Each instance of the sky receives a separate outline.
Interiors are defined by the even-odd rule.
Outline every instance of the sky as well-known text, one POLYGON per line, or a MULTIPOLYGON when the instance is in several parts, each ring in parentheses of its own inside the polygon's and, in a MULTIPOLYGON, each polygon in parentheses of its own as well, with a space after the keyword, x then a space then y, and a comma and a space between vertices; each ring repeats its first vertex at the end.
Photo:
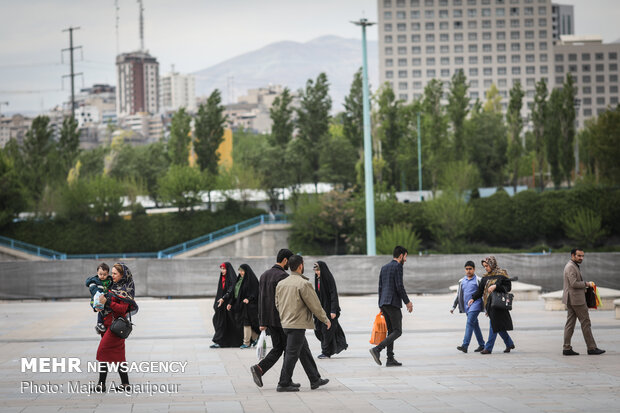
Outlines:
MULTIPOLYGON (((145 48, 160 62, 160 73, 167 73, 174 63, 175 70, 184 73, 193 72, 272 43, 285 40, 305 42, 327 34, 360 39, 362 30, 348 22, 364 16, 374 22, 377 18, 377 0, 174 0, 143 0, 145 48)), ((62 76, 69 73, 69 53, 64 53, 61 62, 61 49, 69 47, 69 34, 61 31, 70 26, 80 26, 74 33, 74 45, 83 47, 75 53, 75 71, 84 75, 76 78, 76 90, 97 83, 115 84, 115 58, 117 51, 115 0, 0 0, 0 109, 1 113, 34 113, 44 111, 68 99, 70 84, 68 78, 63 81, 62 76)), ((619 38, 620 0, 563 0, 562 4, 574 4, 576 34, 600 34, 607 43, 619 38)), ((136 0, 119 0, 118 53, 139 50, 139 7, 136 0)), ((368 40, 377 40, 377 30, 375 26, 368 29, 368 40)))

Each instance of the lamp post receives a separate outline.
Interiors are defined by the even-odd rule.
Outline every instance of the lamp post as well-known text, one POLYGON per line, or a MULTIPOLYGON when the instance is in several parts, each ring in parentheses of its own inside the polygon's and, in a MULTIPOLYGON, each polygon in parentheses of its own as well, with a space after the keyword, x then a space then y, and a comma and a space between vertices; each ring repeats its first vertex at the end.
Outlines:
MULTIPOLYGON (((577 127, 575 129, 575 138, 574 136, 575 141, 574 146, 575 168, 575 180, 576 182, 579 174, 579 144, 578 140, 577 127)), ((575 97, 574 101, 575 119, 575 125, 578 121, 577 119, 580 108, 581 103, 581 99, 575 97)))
POLYGON ((418 188, 419 196, 419 201, 421 202, 423 201, 422 188, 422 175, 421 140, 421 130, 420 111, 417 114, 417 138, 418 136, 417 143, 418 165, 418 178, 419 184, 418 188))
POLYGON ((358 21, 351 22, 362 28, 363 71, 363 119, 364 141, 364 163, 365 185, 366 225, 367 251, 368 256, 376 256, 376 234, 375 225, 374 202, 373 174, 372 161, 372 147, 370 125, 369 91, 368 82, 367 58, 366 39, 366 27, 376 24, 363 18, 358 21))

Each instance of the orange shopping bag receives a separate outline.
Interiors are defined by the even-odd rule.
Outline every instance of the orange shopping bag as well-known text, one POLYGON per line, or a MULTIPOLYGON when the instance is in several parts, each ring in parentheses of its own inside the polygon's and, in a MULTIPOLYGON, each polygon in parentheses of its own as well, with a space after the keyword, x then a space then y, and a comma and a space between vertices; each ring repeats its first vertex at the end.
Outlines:
POLYGON ((602 306, 602 303, 599 292, 596 285, 593 286, 595 287, 593 287, 596 299, 596 306, 597 308, 602 306))
POLYGON ((372 330, 370 342, 372 344, 377 345, 385 339, 387 335, 387 326, 383 314, 380 312, 375 318, 372 330))

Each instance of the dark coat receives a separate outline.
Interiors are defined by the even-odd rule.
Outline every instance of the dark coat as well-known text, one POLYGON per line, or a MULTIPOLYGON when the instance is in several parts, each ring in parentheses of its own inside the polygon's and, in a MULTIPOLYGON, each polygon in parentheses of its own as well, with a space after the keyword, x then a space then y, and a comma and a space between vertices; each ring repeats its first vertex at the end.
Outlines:
MULTIPOLYGON (((510 315, 510 311, 507 310, 491 308, 489 299, 487 299, 485 310, 488 315, 494 332, 507 331, 513 330, 513 323, 510 315)), ((495 291, 500 292, 507 293, 511 291, 511 282, 508 277, 501 275, 494 275, 490 276, 484 276, 479 284, 478 289, 471 298, 475 300, 482 298, 484 294, 486 283, 491 280, 497 279, 495 285, 497 286, 495 291)))
POLYGON ((97 352, 96 359, 101 362, 125 362, 125 339, 119 337, 110 330, 110 326, 115 318, 121 316, 126 316, 129 309, 129 304, 122 301, 115 297, 110 297, 106 303, 106 308, 111 311, 104 317, 104 325, 107 329, 102 336, 97 352))
POLYGON ((403 282, 403 265, 395 260, 393 260, 382 267, 380 271, 378 291, 379 295, 379 306, 388 305, 400 308, 402 307, 402 303, 408 304, 410 301, 405 290, 403 282))
POLYGON ((250 326, 257 332, 259 332, 258 313, 259 282, 254 272, 248 264, 242 264, 240 268, 244 269, 245 275, 242 279, 242 283, 237 297, 235 298, 233 293, 230 302, 238 322, 243 326, 250 326), (242 301, 247 298, 249 302, 247 304, 242 301))
POLYGON ((224 278, 220 272, 215 300, 213 305, 214 311, 213 319, 214 333, 212 341, 218 344, 222 347, 238 347, 242 344, 243 338, 242 328, 239 327, 235 320, 232 312, 227 310, 226 307, 232 296, 237 277, 235 272, 230 262, 225 263, 227 271, 224 278), (219 308, 217 304, 221 298, 225 301, 219 308))
POLYGON ((337 354, 348 348, 346 337, 339 322, 340 310, 337 289, 335 279, 324 261, 318 261, 321 276, 320 278, 315 275, 315 289, 321 305, 331 322, 331 328, 328 330, 326 325, 315 317, 314 319, 315 327, 315 335, 321 342, 322 354, 329 356, 337 354), (337 318, 331 319, 331 313, 335 313, 337 318))
POLYGON ((281 266, 276 264, 261 275, 259 282, 259 295, 258 306, 259 322, 260 326, 281 327, 281 324, 279 314, 275 305, 275 293, 277 284, 282 280, 289 276, 281 266))

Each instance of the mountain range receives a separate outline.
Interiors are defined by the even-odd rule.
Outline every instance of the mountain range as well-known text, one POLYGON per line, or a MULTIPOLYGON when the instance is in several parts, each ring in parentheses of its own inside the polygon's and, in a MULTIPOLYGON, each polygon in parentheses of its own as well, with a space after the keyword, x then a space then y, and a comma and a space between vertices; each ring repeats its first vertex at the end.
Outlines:
MULTIPOLYGON (((256 50, 237 56, 205 69, 194 72, 196 80, 196 96, 207 96, 216 88, 222 91, 223 103, 234 103, 239 96, 246 95, 247 90, 272 85, 283 85, 294 91, 304 87, 308 79, 315 79, 322 72, 326 72, 330 85, 330 93, 332 100, 332 111, 337 112, 343 110, 344 97, 348 94, 354 73, 362 66, 362 47, 360 39, 350 39, 334 36, 324 36, 304 43, 289 41, 284 41, 273 43, 256 50)), ((368 41, 368 52, 369 83, 373 92, 378 84, 378 45, 376 41, 368 41)))

